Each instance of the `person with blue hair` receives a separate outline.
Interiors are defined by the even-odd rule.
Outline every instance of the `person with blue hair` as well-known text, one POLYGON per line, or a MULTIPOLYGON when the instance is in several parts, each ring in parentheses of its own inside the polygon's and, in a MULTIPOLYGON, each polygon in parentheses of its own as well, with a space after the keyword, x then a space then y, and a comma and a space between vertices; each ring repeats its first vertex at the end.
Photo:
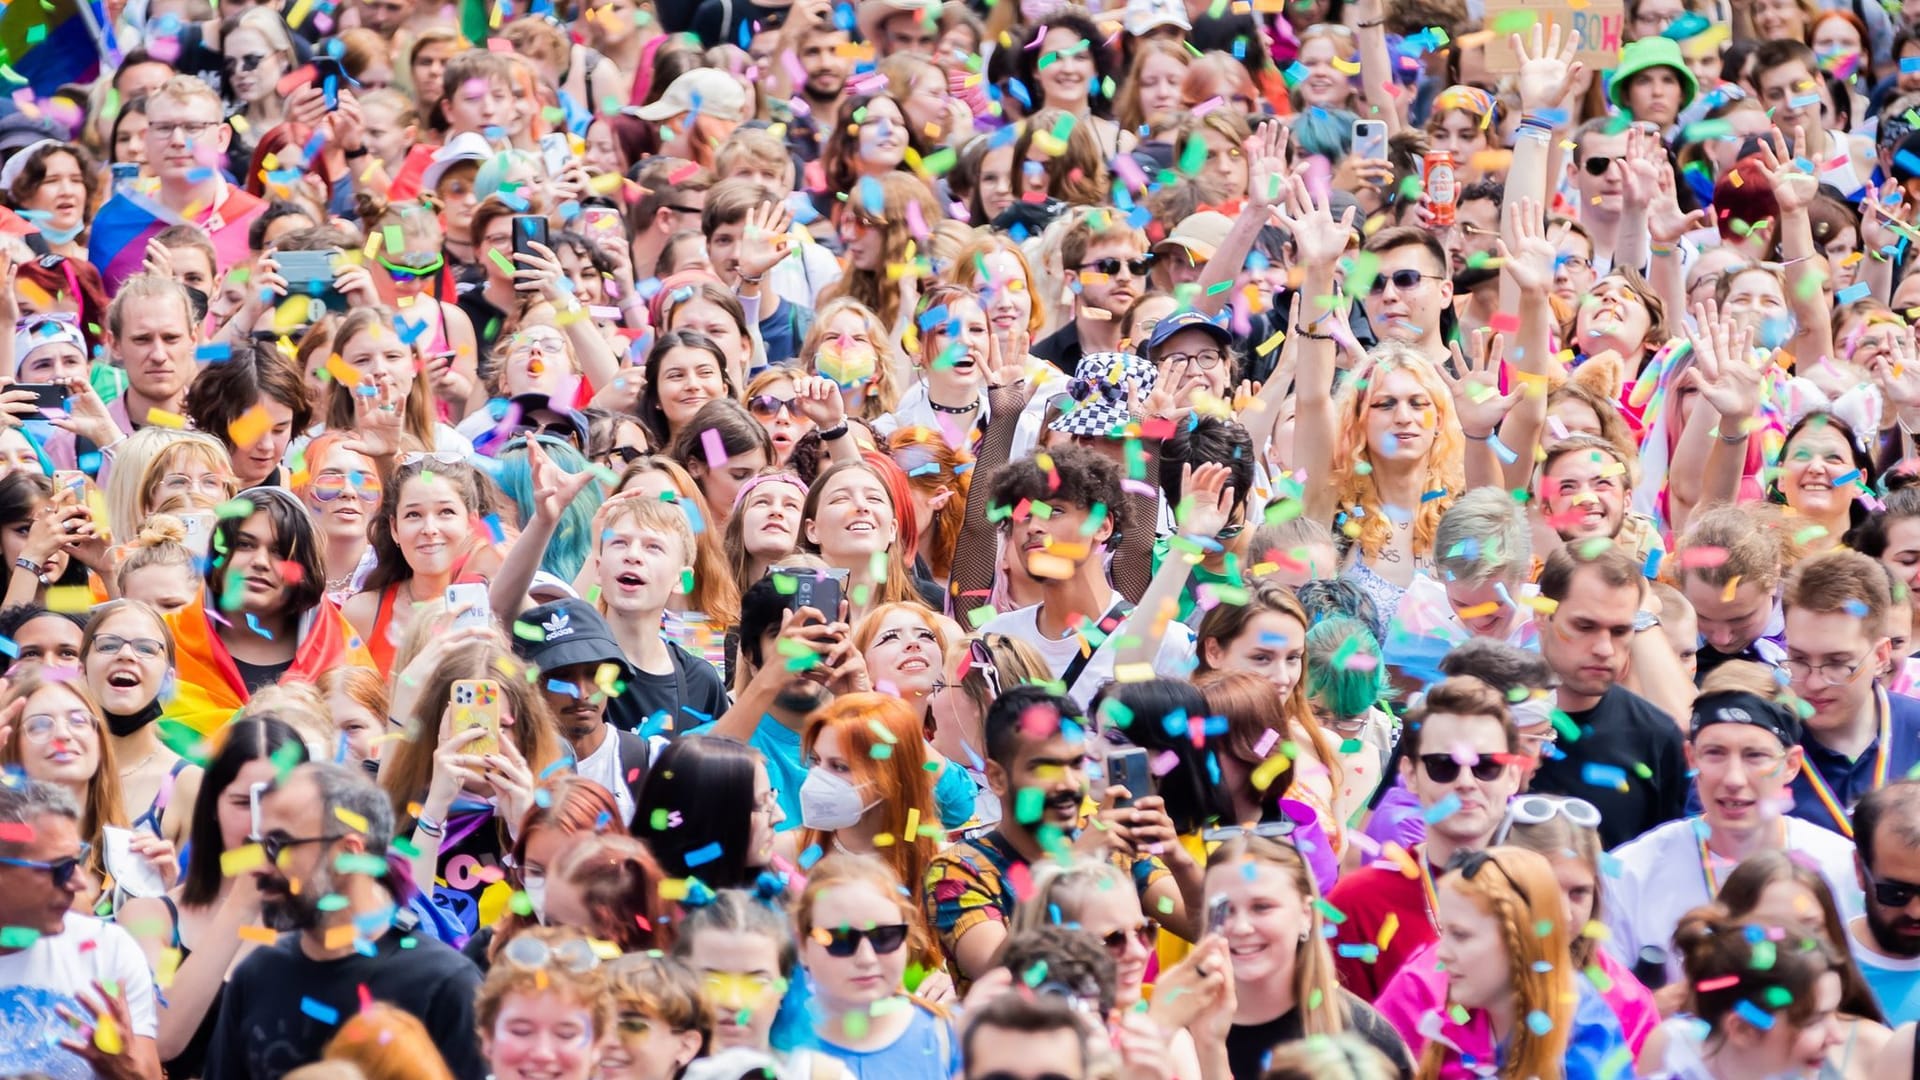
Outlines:
MULTIPOLYGON (((547 544, 538 569, 567 582, 573 581, 584 565, 593 545, 592 524, 596 507, 605 500, 607 493, 599 478, 586 481, 585 489, 567 504, 547 544)), ((517 508, 521 521, 530 521, 534 515, 535 488, 525 440, 515 439, 495 460, 498 467, 489 473, 517 508)), ((591 464, 574 446, 557 436, 535 435, 546 456, 565 473, 575 474, 590 470, 591 464)))

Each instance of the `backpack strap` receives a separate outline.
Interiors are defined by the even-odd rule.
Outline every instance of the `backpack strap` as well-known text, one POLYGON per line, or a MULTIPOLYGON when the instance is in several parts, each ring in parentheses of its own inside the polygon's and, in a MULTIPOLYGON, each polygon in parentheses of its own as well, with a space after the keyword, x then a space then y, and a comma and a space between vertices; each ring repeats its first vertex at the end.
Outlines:
POLYGON ((1136 605, 1120 597, 1097 624, 1105 636, 1099 646, 1076 654, 1062 675, 1062 681, 1069 694, 1095 654, 1106 645, 1112 635, 1132 612, 1136 605))
POLYGON ((644 738, 635 733, 616 728, 615 733, 618 740, 618 755, 622 780, 636 807, 640 805, 640 792, 657 748, 652 745, 653 739, 644 738))

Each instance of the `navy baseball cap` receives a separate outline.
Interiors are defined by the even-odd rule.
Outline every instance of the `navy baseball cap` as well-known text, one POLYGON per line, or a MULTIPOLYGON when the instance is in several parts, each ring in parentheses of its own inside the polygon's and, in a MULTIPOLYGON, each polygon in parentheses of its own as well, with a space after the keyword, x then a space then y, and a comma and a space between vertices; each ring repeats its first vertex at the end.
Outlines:
POLYGON ((1231 345, 1233 335, 1227 328, 1216 323, 1203 314, 1194 309, 1183 309, 1160 320, 1156 325, 1146 345, 1148 359, 1154 359, 1153 355, 1169 339, 1178 332, 1189 328, 1204 330, 1224 349, 1231 345))

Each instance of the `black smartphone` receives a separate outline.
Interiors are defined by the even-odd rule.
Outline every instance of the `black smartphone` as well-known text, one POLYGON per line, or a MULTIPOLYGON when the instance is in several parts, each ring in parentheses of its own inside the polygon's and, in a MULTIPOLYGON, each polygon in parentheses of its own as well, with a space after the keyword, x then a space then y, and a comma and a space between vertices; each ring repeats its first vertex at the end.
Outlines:
POLYGON ((338 90, 356 85, 344 68, 340 60, 332 56, 320 55, 315 57, 310 65, 314 71, 312 85, 322 90, 327 110, 332 111, 338 107, 338 90))
POLYGON ((838 569, 819 569, 804 567, 774 568, 770 573, 793 584, 791 590, 781 585, 779 592, 786 597, 786 610, 797 611, 803 608, 811 608, 821 613, 828 622, 838 619, 847 571, 838 569))
POLYGON ((16 391, 27 391, 35 394, 35 407, 44 411, 68 412, 70 392, 66 385, 50 383, 23 383, 13 383, 9 389, 16 391))
POLYGON ((548 220, 542 215, 515 215, 512 219, 512 252, 516 255, 522 254, 537 255, 532 246, 536 244, 550 248, 548 220))
POLYGON ((1125 788, 1129 795, 1116 805, 1130 806, 1135 799, 1153 795, 1154 790, 1146 749, 1131 746, 1115 748, 1106 755, 1107 783, 1125 788))

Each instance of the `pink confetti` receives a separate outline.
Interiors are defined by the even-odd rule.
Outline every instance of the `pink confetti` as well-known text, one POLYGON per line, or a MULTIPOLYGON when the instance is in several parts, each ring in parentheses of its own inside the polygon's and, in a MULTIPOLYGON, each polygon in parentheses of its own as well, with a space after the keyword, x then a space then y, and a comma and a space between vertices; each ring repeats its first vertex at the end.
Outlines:
POLYGON ((710 428, 701 431, 701 440, 707 463, 710 469, 720 469, 725 467, 729 460, 729 456, 725 450, 718 429, 710 428))

